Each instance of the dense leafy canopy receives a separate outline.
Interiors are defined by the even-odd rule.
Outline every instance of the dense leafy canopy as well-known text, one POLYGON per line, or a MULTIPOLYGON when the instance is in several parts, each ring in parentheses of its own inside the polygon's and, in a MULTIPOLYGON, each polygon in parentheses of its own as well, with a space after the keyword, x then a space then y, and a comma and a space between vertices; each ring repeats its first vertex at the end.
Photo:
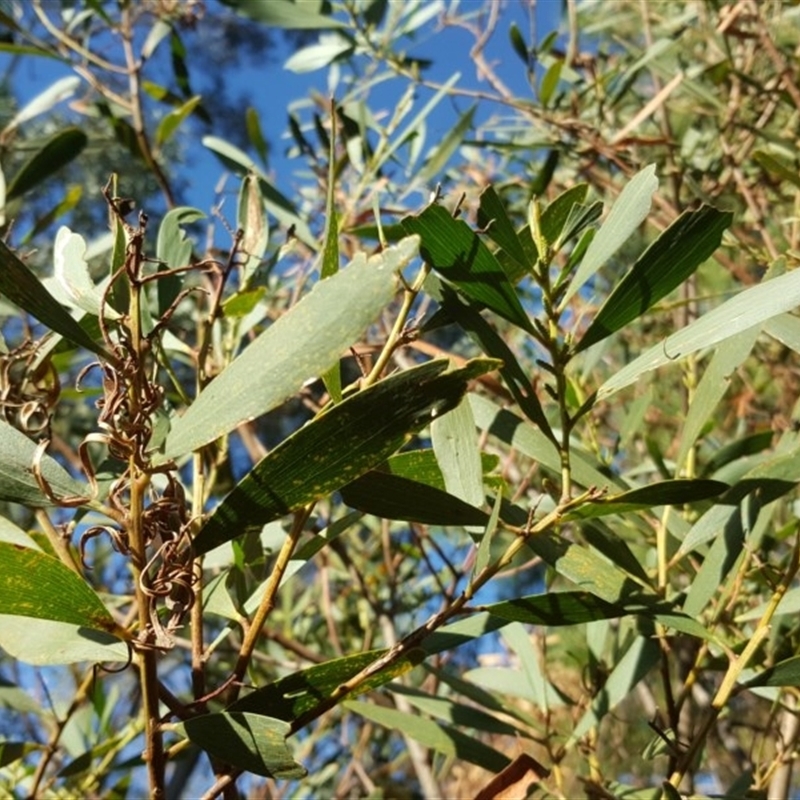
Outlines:
POLYGON ((562 20, 537 16, 535 3, 356 0, 92 1, 0 4, 0 50, 7 70, 0 97, 0 660, 0 791, 14 797, 349 796, 678 797, 705 781, 727 797, 790 797, 796 790, 797 690, 800 444, 797 421, 800 284, 796 121, 800 112, 800 26, 789 2, 564 0, 562 20), (265 69, 320 77, 332 100, 312 91, 266 113, 253 94, 240 103, 225 77, 282 48, 287 58, 265 69), (211 203, 192 195, 192 162, 201 159, 221 178, 211 203), (446 70, 445 49, 458 46, 479 78, 446 70), (285 114, 289 151, 280 157, 275 117, 285 114), (32 97, 19 102, 27 68, 38 83, 32 97))

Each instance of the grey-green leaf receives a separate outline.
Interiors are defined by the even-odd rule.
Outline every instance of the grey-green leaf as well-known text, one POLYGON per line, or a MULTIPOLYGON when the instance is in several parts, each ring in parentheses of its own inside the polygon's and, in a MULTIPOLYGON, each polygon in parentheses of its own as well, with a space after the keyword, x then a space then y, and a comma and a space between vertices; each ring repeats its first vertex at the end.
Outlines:
POLYGON ((398 286, 397 272, 417 255, 418 237, 408 237, 397 245, 369 259, 361 254, 346 268, 316 285, 310 293, 249 345, 197 398, 183 416, 175 419, 166 441, 165 458, 174 458, 197 449, 230 431, 243 422, 255 418, 278 405, 299 389, 304 381, 319 374, 337 360, 392 298, 398 286))
POLYGON ((655 176, 655 165, 649 165, 635 175, 623 189, 613 206, 606 220, 592 241, 561 302, 561 308, 565 307, 570 299, 620 248, 647 216, 651 207, 652 197, 658 186, 658 180, 655 176))
POLYGON ((656 345, 617 372, 602 385, 598 392, 598 399, 604 399, 634 382, 642 375, 661 366, 679 360, 699 350, 711 347, 747 329, 758 325, 800 305, 800 271, 793 271, 747 289, 656 345))
MULTIPOLYGON (((26 436, 3 420, 0 420, 0 500, 19 503, 35 507, 43 507, 51 504, 42 492, 32 470, 36 454, 37 445, 26 436)), ((41 474, 50 486, 56 496, 80 496, 86 493, 87 487, 72 479, 63 467, 51 457, 44 455, 40 460, 41 474)))

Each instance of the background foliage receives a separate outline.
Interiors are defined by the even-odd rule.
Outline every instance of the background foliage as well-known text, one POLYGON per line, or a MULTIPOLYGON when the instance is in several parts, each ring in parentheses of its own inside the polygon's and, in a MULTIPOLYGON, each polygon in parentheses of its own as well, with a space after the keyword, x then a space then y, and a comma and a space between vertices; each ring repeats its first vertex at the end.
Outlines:
POLYGON ((0 97, 3 242, 0 246, 0 614, 0 781, 8 796, 440 796, 675 797, 681 794, 790 797, 798 738, 798 548, 795 486, 800 478, 796 353, 800 348, 798 248, 799 7, 788 2, 564 2, 559 30, 538 30, 535 4, 287 0, 34 3, 0 5, 6 72, 0 97), (311 91, 273 113, 286 122, 283 141, 225 76, 256 62, 264 84, 319 70, 334 100, 311 91), (225 178, 208 209, 184 205, 209 153, 225 178), (472 76, 443 72, 442 42, 466 35, 472 76), (40 63, 60 70, 28 103, 15 90, 40 63), (275 178, 287 156, 296 171, 286 186, 275 178))

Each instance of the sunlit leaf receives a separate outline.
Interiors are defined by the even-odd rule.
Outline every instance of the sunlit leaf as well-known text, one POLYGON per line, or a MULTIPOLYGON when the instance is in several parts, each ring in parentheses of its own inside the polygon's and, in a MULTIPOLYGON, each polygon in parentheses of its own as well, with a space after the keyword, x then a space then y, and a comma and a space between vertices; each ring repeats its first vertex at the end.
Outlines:
POLYGON ((356 257, 350 265, 335 275, 318 283, 310 293, 256 339, 202 392, 183 416, 174 420, 166 442, 166 458, 173 458, 195 449, 225 434, 241 423, 264 413, 282 402, 299 389, 306 380, 317 375, 337 359, 392 298, 398 286, 397 272, 417 254, 418 240, 411 236, 397 245, 369 259, 363 254, 356 257))
POLYGON ((402 446, 407 436, 429 424, 433 418, 454 408, 462 398, 469 380, 496 367, 496 361, 474 360, 461 369, 445 372, 448 362, 440 359, 392 376, 346 399, 303 427, 263 458, 220 504, 202 528, 194 541, 195 553, 200 554, 320 498, 344 486, 378 465, 402 446))
POLYGON ((649 165, 634 176, 624 187, 609 213, 608 217, 592 241, 561 302, 561 308, 565 307, 571 298, 619 249, 630 237, 644 220, 649 212, 652 200, 652 196, 658 187, 658 180, 655 176, 655 165, 649 165))
POLYGON ((58 559, 39 550, 0 541, 0 614, 29 617, 67 623, 118 635, 119 629, 100 599, 87 583, 58 559))
POLYGON ((0 241, 0 292, 9 300, 38 319, 43 324, 76 344, 101 354, 106 351, 90 337, 78 323, 53 297, 34 274, 8 247, 4 242, 0 241))
MULTIPOLYGON (((33 468, 37 455, 37 445, 26 436, 4 420, 0 420, 0 499, 11 502, 23 503, 29 506, 37 507, 50 505, 50 501, 44 496, 34 475, 33 468)), ((79 497, 85 494, 88 487, 72 479, 63 467, 51 457, 44 455, 39 460, 42 475, 57 497, 79 497)))
POLYGON ((284 68, 295 73, 304 73, 314 71, 326 67, 338 58, 353 52, 355 45, 351 39, 337 31, 321 34, 318 42, 307 46, 295 51, 284 63, 284 68))
POLYGON ((472 506, 481 507, 485 502, 482 471, 478 439, 474 420, 469 402, 463 401, 449 414, 435 418, 431 425, 431 439, 434 452, 445 480, 447 492, 472 506))
POLYGON ((679 360, 699 350, 711 347, 751 327, 757 326, 770 319, 800 305, 800 271, 793 271, 744 290, 734 297, 650 349, 617 372, 602 385, 598 392, 598 398, 603 399, 636 381, 643 374, 659 367, 679 360))
POLYGON ((301 30, 342 27, 342 23, 321 12, 325 4, 320 0, 252 0, 221 0, 224 4, 234 9, 241 14, 264 24, 280 28, 301 30))
POLYGON ((299 216, 292 202, 278 190, 260 168, 256 162, 240 149, 224 140, 214 136, 204 136, 201 143, 213 152, 227 168, 241 176, 251 173, 258 177, 265 204, 270 212, 283 224, 294 229, 295 234, 300 240, 313 249, 317 247, 316 239, 309 228, 307 222, 299 216))
MULTIPOLYGON (((86 259, 87 246, 83 237, 63 225, 57 232, 54 247, 54 276, 65 296, 76 308, 100 317, 103 297, 103 289, 95 284, 91 277, 86 259)), ((113 319, 120 315, 107 304, 102 310, 103 315, 113 319)))
POLYGON ((81 84, 81 79, 76 75, 70 75, 57 80, 46 89, 28 102, 12 119, 6 126, 6 130, 14 129, 25 122, 51 110, 57 104, 72 97, 81 84))
POLYGON ((155 134, 155 144, 160 147, 170 140, 183 121, 195 111, 202 99, 201 95, 195 95, 187 100, 178 108, 165 115, 160 121, 155 134))
POLYGON ((418 233, 421 238, 421 252, 426 261, 446 280, 454 285, 469 298, 486 306, 502 317, 524 329, 532 332, 532 325, 502 267, 479 237, 464 221, 456 219, 443 207, 437 204, 431 204, 420 215, 404 218, 403 224, 408 233, 418 233))
MULTIPOLYGON (((651 244, 617 285, 603 305, 576 347, 576 352, 583 350, 613 333, 640 316, 684 281, 719 247, 723 231, 732 223, 733 215, 729 212, 722 212, 710 206, 703 205, 698 211, 686 211, 651 244)), ((592 242, 596 243, 600 231, 592 242)))
POLYGON ((61 665, 82 662, 96 663, 115 662, 125 663, 130 661, 131 655, 128 645, 117 636, 95 627, 90 628, 68 623, 31 617, 0 614, 0 647, 13 658, 24 663, 38 666, 61 665))

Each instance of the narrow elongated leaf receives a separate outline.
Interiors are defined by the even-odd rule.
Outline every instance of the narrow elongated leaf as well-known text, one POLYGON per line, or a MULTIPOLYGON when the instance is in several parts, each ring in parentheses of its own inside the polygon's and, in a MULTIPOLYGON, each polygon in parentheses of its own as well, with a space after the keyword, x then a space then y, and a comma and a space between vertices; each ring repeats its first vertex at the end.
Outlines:
MULTIPOLYGON (((26 104, 13 118, 6 126, 6 130, 12 130, 27 121, 47 112, 59 103, 73 96, 75 92, 81 84, 81 79, 76 75, 69 75, 56 81, 26 104)), ((53 54, 53 56, 62 60, 59 56, 53 54)))
POLYGON ((354 43, 351 38, 337 31, 320 33, 319 41, 295 51, 284 63, 284 69, 297 73, 306 73, 326 67, 339 58, 354 51, 354 43))
POLYGON ((12 251, 4 242, 0 241, 0 293, 16 305, 33 316, 50 329, 75 343, 99 354, 105 354, 104 349, 90 337, 78 323, 58 302, 47 290, 34 274, 12 251))
POLYGON ((481 526, 486 524, 488 516, 485 512, 457 497, 428 485, 386 472, 372 470, 340 489, 342 498, 346 504, 363 512, 384 518, 434 525, 481 526))
POLYGON ((495 716, 482 711, 474 706, 456 702, 447 697, 436 696, 396 683, 390 687, 391 694, 403 696, 412 706, 424 713, 445 721, 446 723, 496 734, 516 736, 526 736, 526 732, 520 727, 508 724, 495 716))
MULTIPOLYGON (((57 233, 54 245, 54 276, 58 284, 75 308, 100 316, 103 297, 103 287, 95 284, 91 277, 86 259, 87 244, 81 235, 72 232, 67 226, 62 226, 57 233)), ((113 319, 120 316, 107 304, 102 310, 106 316, 113 319)))
POLYGON ((29 158, 8 182, 6 193, 6 203, 21 196, 41 183, 51 175, 76 158, 85 147, 88 142, 88 136, 79 128, 71 127, 60 131, 53 136, 37 151, 29 158))
POLYGON ((367 326, 393 297, 398 285, 397 271, 417 255, 418 238, 410 237, 369 260, 363 255, 357 256, 347 268, 317 284, 310 293, 255 340, 198 397, 184 415, 174 421, 166 442, 166 458, 173 458, 200 447, 278 405, 298 390, 304 381, 328 368, 367 326))
POLYGON ((500 374, 523 412, 555 444, 556 440, 531 381, 504 340, 476 308, 462 301, 455 292, 442 284, 437 277, 432 275, 428 279, 425 284, 426 291, 439 302, 443 310, 463 328, 479 345, 485 354, 491 357, 500 359, 503 363, 500 374))
MULTIPOLYGON (((51 504, 43 494, 34 476, 32 469, 36 455, 37 446, 26 436, 3 420, 0 420, 0 500, 15 502, 35 507, 43 507, 51 504)), ((64 468, 51 457, 45 455, 40 458, 41 473, 56 495, 70 497, 86 495, 87 487, 71 478, 64 468)))
MULTIPOLYGON (((332 695, 336 689, 385 654, 386 650, 373 650, 337 658, 286 676, 241 698, 229 707, 228 711, 243 712, 267 713, 279 719, 291 722, 313 709, 332 695)), ((377 688, 407 672, 421 662, 425 655, 421 650, 414 650, 359 687, 359 691, 377 688)))
POLYGON ((510 764, 510 759, 496 750, 469 736, 451 727, 428 719, 389 708, 359 701, 348 701, 343 705, 348 709, 387 728, 398 730, 427 747, 454 758, 472 763, 493 772, 499 772, 510 764))
POLYGON ((514 324, 530 332, 534 331, 532 325, 501 265, 476 233, 462 220, 454 219, 448 211, 440 205, 431 204, 420 215, 403 218, 402 223, 407 232, 419 234, 421 241, 420 249, 425 260, 445 279, 456 286, 467 297, 485 306, 514 324))
POLYGON ((193 742, 214 757, 226 763, 257 775, 285 780, 303 778, 307 771, 294 759, 285 739, 290 731, 289 724, 280 720, 255 714, 234 712, 222 712, 195 717, 175 726, 175 730, 183 733, 193 742))
POLYGON ((746 687, 769 687, 800 686, 800 656, 795 656, 779 662, 769 669, 765 670, 746 682, 746 687))
POLYGON ((306 221, 299 216, 295 207, 289 199, 277 190, 255 161, 239 148, 218 137, 212 136, 204 136, 201 143, 213 152, 226 167, 242 177, 253 173, 258 179, 266 207, 280 222, 294 230, 294 234, 305 244, 314 250, 317 250, 317 242, 306 221))
POLYGON ((800 305, 800 271, 795 270, 745 290, 647 351, 619 371, 602 385, 598 392, 598 399, 603 399, 636 381, 643 374, 664 365, 681 359, 694 352, 711 347, 749 328, 757 326, 800 305))
POLYGON ((707 421, 714 412, 731 383, 731 378, 742 363, 749 355, 758 337, 758 329, 750 329, 722 342, 704 370, 700 382, 692 396, 692 401, 684 422, 679 449, 675 462, 681 470, 685 460, 697 441, 707 421))
POLYGON ((350 397, 303 427, 260 461, 220 504, 200 531, 194 543, 195 553, 201 554, 215 547, 337 490, 380 464, 403 444, 407 436, 429 424, 433 418, 454 408, 460 401, 470 380, 496 367, 497 361, 474 360, 461 369, 445 372, 448 361, 439 360, 402 372, 350 397))
POLYGON ((433 449, 443 475, 448 493, 460 499, 471 506, 480 507, 485 503, 481 462, 475 423, 469 403, 463 400, 453 411, 434 420, 431 425, 431 438, 433 449))
POLYGON ((155 139, 156 144, 160 147, 169 141, 182 123, 189 115, 193 113, 202 100, 201 95, 195 95, 190 98, 178 108, 165 115, 160 121, 156 130, 155 139))
POLYGON ((0 542, 0 614, 30 617, 67 623, 116 634, 120 630, 100 599, 87 583, 58 559, 41 551, 5 542, 0 542))
POLYGON ((260 188, 260 184, 255 176, 248 175, 243 178, 240 189, 237 213, 239 228, 244 232, 241 245, 243 253, 246 257, 242 265, 242 285, 246 286, 261 263, 269 242, 269 222, 260 188))
POLYGON ((159 313, 164 313, 180 292, 182 285, 181 275, 169 275, 170 270, 184 268, 190 264, 193 248, 192 242, 187 236, 183 226, 193 223, 205 218, 205 214, 197 208, 182 206, 170 210, 164 217, 159 227, 156 245, 156 256, 163 265, 164 276, 157 281, 159 313))
POLYGON ((600 722, 602 718, 616 707, 659 661, 660 649, 656 640, 642 637, 637 637, 616 665, 608 677, 602 689, 595 697, 591 706, 581 719, 570 737, 570 742, 574 743, 600 722))
POLYGON ((568 515, 568 519, 585 519, 614 514, 626 513, 666 505, 680 505, 716 497, 730 488, 727 484, 715 480, 691 479, 681 479, 661 482, 603 498, 580 507, 568 515))
POLYGON ((593 239, 561 302, 563 309, 571 298, 619 249, 630 237, 647 216, 651 206, 652 196, 658 187, 658 180, 655 176, 655 165, 649 165, 635 175, 623 189, 613 206, 607 219, 593 239))
POLYGON ((0 647, 18 661, 38 666, 61 665, 82 662, 98 663, 107 662, 129 663, 131 657, 129 646, 118 637, 96 627, 90 628, 69 623, 31 617, 0 614, 0 647))
POLYGON ((463 142, 467 132, 471 129, 477 105, 474 105, 463 114, 436 146, 427 158, 425 163, 416 176, 417 181, 424 182, 435 179, 446 166, 451 157, 463 142))
MULTIPOLYGON (((730 212, 723 212, 704 204, 700 209, 683 213, 650 245, 616 287, 603 305, 576 347, 576 353, 600 341, 640 316, 684 281, 718 248, 724 230, 730 226, 733 216, 730 212)), ((592 243, 597 242, 598 234, 592 243)))
MULTIPOLYGON (((533 595, 484 606, 482 611, 448 625, 422 639, 419 646, 360 685, 358 692, 378 688, 412 669, 427 657, 455 648, 501 628, 513 621, 536 625, 559 626, 577 625, 599 619, 610 619, 633 615, 657 620, 674 627, 686 624, 702 631, 700 624, 676 611, 674 605, 655 596, 640 592, 619 603, 609 603, 585 591, 564 591, 533 595)), ((306 714, 325 702, 342 685, 385 654, 387 650, 376 650, 344 656, 288 675, 241 698, 229 707, 229 711, 265 714, 290 722, 306 714)))
POLYGON ((529 261, 526 251, 502 202, 493 186, 489 185, 481 194, 477 220, 480 227, 486 231, 486 235, 496 243, 524 274, 530 270, 533 266, 529 261))
POLYGON ((321 12, 323 6, 322 2, 313 3, 306 0, 299 2, 292 0, 221 0, 224 4, 235 9, 239 13, 252 19, 270 26, 292 30, 307 30, 343 27, 343 23, 321 12))
POLYGON ((588 191, 588 184, 579 184, 566 190, 543 210, 540 220, 540 230, 543 238, 552 249, 556 248, 558 243, 562 238, 565 226, 576 205, 581 206, 585 201, 588 191))
MULTIPOLYGON (((502 409, 487 398, 471 393, 469 398, 477 426, 517 449, 556 475, 560 474, 561 464, 560 457, 554 441, 522 418, 506 409, 502 409)), ((572 450, 572 466, 574 479, 582 486, 587 487, 618 486, 624 489, 628 488, 619 478, 602 472, 588 454, 576 447, 572 450)))
MULTIPOLYGON (((339 224, 335 204, 336 174, 336 151, 337 129, 335 108, 331 108, 331 134, 329 138, 328 167, 328 183, 326 193, 326 222, 324 242, 320 272, 320 278, 325 279, 337 273, 340 265, 339 242, 339 224)), ((322 377, 328 392, 334 402, 342 402, 342 386, 340 365, 337 359, 324 373, 322 377)))

